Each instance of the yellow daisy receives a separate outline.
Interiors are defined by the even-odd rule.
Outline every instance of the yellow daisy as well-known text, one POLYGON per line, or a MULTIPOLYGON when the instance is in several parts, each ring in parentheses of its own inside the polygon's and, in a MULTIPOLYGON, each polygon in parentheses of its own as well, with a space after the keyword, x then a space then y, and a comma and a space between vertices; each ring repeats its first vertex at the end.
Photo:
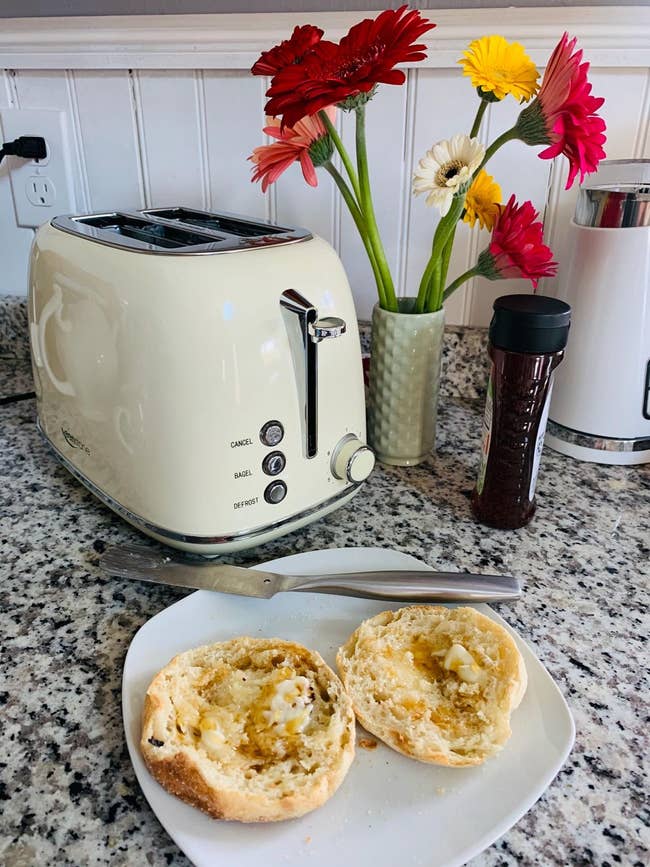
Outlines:
POLYGON ((499 213, 502 194, 499 184, 483 169, 479 173, 474 180, 466 195, 464 221, 468 223, 473 227, 478 220, 481 229, 486 228, 491 231, 499 213))
POLYGON ((470 77, 473 86, 491 94, 499 101, 511 93, 518 101, 527 101, 535 94, 538 88, 537 81, 539 74, 534 64, 526 54, 522 45, 516 42, 510 43, 500 35, 490 35, 473 41, 458 62, 463 68, 464 75, 470 77))

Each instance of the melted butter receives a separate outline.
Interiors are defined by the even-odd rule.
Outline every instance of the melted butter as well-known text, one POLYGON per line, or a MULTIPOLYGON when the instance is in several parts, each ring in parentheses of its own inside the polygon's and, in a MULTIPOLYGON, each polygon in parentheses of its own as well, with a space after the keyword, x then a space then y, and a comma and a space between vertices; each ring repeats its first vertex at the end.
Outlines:
POLYGON ((198 691, 202 700, 197 707, 184 702, 177 709, 177 726, 202 746, 211 758, 231 762, 239 750, 252 751, 259 755, 280 753, 288 749, 288 743, 282 744, 283 739, 301 734, 309 724, 314 706, 314 691, 308 678, 297 675, 292 667, 284 667, 270 672, 265 671, 228 669, 220 671, 218 677, 205 678, 198 691))
POLYGON ((455 672, 461 680, 467 683, 480 683, 484 678, 484 673, 480 668, 470 653, 460 644, 454 643, 447 652, 443 661, 443 667, 447 670, 455 672))
POLYGON ((291 735, 301 733, 309 722, 313 706, 312 690, 309 680, 302 676, 293 676, 281 680, 276 684, 271 697, 268 709, 264 710, 262 715, 267 725, 275 727, 279 731, 291 735))

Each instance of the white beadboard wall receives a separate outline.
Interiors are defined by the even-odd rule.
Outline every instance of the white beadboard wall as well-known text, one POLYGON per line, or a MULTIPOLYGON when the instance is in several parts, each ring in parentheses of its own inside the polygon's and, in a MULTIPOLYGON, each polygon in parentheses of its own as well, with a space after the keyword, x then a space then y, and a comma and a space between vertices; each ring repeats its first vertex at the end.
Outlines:
MULTIPOLYGON (((247 72, 259 53, 286 36, 297 22, 294 14, 249 14, 5 20, 0 25, 0 108, 56 108, 65 112, 70 133, 77 211, 99 211, 180 204, 228 210, 308 227, 334 244, 347 268, 361 318, 369 316, 375 297, 371 274, 351 219, 326 174, 315 191, 306 185, 296 165, 264 196, 250 181, 249 153, 261 142, 265 81, 247 72)), ((438 139, 469 130, 478 102, 455 62, 470 39, 495 32, 522 42, 540 67, 565 29, 578 37, 589 61, 595 94, 607 97, 602 112, 608 124, 608 158, 650 158, 650 7, 432 10, 430 16, 439 26, 428 36, 429 60, 410 69, 405 87, 383 87, 368 108, 370 158, 376 209, 392 270, 401 294, 414 294, 428 254, 437 214, 409 194, 411 173, 420 156, 438 139)), ((546 236, 562 264, 565 229, 575 203, 575 190, 565 194, 566 162, 539 161, 536 149, 511 142, 489 163, 506 196, 528 197, 545 216, 546 236)), ((33 233, 16 225, 6 164, 0 167, 0 293, 26 293, 28 255, 33 233)), ((447 314, 450 323, 482 325, 488 323, 493 299, 505 291, 527 291, 524 281, 489 282, 476 279, 449 301, 447 314)), ((450 275, 470 267, 489 236, 462 225, 458 231, 450 275)), ((519 107, 510 99, 490 108, 481 135, 488 141, 514 121, 519 107)), ((304 19, 323 27, 330 38, 338 38, 361 17, 360 13, 314 13, 304 19)), ((344 139, 351 141, 351 117, 339 117, 344 139)))

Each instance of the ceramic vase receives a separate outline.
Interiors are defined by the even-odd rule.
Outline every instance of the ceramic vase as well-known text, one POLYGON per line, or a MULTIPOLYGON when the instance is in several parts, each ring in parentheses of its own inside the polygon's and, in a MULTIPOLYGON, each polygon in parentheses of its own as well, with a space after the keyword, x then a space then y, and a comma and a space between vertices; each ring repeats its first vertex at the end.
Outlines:
POLYGON ((413 313, 415 298, 399 298, 400 313, 389 312, 375 305, 372 318, 372 344, 369 375, 368 438, 378 460, 385 464, 400 466, 412 466, 423 462, 434 449, 444 327, 444 310, 420 314, 413 313))

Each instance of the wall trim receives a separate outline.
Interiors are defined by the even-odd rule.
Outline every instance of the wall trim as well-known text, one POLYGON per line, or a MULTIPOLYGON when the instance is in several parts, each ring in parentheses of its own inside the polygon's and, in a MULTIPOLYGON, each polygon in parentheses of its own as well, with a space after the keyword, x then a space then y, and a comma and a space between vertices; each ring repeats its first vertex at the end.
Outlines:
MULTIPOLYGON (((19 69, 246 69, 254 62, 260 52, 286 36, 298 20, 295 13, 252 13, 248 14, 169 15, 4 19, 0 28, 0 68, 19 69)), ((425 40, 429 47, 429 58, 418 67, 445 68, 453 67, 460 53, 470 40, 484 34, 498 32, 507 38, 523 40, 533 61, 542 64, 564 29, 577 36, 590 63, 603 67, 646 67, 650 65, 650 7, 646 5, 612 7, 537 7, 498 9, 427 10, 426 14, 439 25, 425 40)), ((304 20, 321 26, 330 38, 338 39, 363 16, 361 12, 305 13, 304 20)))

